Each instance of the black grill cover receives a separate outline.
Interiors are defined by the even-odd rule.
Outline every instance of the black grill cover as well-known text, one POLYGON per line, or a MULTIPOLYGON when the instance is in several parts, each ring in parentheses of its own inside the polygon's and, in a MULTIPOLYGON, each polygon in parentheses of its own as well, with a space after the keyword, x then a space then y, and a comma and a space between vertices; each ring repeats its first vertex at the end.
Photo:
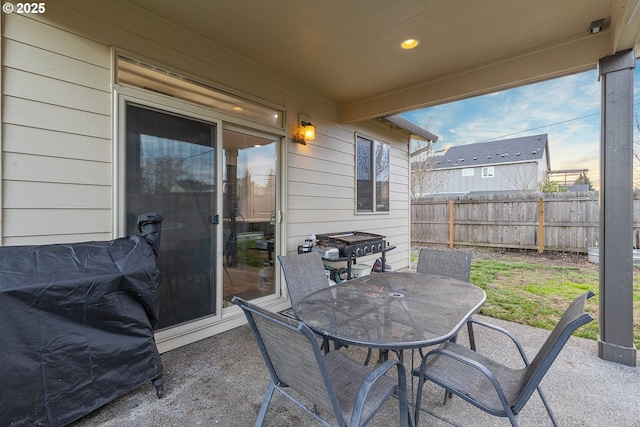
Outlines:
POLYGON ((153 327, 157 321, 158 311, 156 293, 159 272, 156 266, 156 260, 162 216, 151 214, 139 217, 139 228, 144 233, 111 241, 37 246, 0 247, 0 388, 0 426, 20 426, 24 425, 61 426, 77 419, 147 381, 162 377, 163 367, 154 339, 153 327))

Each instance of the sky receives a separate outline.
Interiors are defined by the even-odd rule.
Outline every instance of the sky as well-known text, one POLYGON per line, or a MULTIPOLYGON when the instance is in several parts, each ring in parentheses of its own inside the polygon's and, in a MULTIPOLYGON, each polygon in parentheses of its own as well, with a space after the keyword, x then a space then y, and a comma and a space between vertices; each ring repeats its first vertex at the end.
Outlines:
MULTIPOLYGON (((403 117, 439 136, 434 148, 438 151, 452 146, 540 134, 548 134, 551 170, 574 169, 588 169, 587 175, 595 188, 599 187, 599 172, 600 108, 601 87, 596 70, 578 74, 437 106, 403 113, 403 117)), ((634 76, 634 106, 640 104, 640 69, 636 68, 634 76)))

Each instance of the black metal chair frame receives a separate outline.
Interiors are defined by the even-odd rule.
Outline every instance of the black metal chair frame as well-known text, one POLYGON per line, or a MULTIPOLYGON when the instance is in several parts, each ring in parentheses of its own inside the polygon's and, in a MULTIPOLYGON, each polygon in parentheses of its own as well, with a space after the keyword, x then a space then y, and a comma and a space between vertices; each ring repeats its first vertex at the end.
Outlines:
POLYGON ((468 282, 470 278, 470 268, 473 254, 471 252, 449 251, 427 248, 421 248, 419 254, 416 271, 420 273, 427 273, 451 277, 458 280, 468 282))
POLYGON ((475 319, 470 322, 504 334, 511 339, 519 351, 525 366, 521 369, 514 369, 501 364, 468 348, 454 342, 448 342, 439 348, 431 351, 423 358, 419 371, 414 370, 413 375, 420 378, 416 400, 415 417, 417 426, 424 383, 431 381, 488 413, 500 417, 508 417, 513 426, 517 426, 517 416, 536 389, 555 427, 557 421, 540 387, 540 382, 574 331, 594 319, 590 314, 584 312, 586 300, 595 294, 589 291, 573 301, 530 364, 521 345, 514 335, 505 329, 475 319))
MULTIPOLYGON (((472 252, 455 251, 451 251, 428 248, 421 248, 419 254, 416 270, 419 273, 426 273, 440 275, 449 277, 466 282, 470 282, 470 270, 473 254, 472 252)), ((474 343, 474 336, 472 324, 467 321, 467 326, 470 342, 474 343)), ((420 357, 424 357, 423 349, 419 349, 420 357)))
MULTIPOLYGON (((307 295, 315 291, 329 287, 329 282, 321 256, 317 252, 306 253, 286 256, 278 255, 277 257, 281 265, 284 274, 290 300, 292 306, 291 311, 287 310, 280 313, 291 318, 290 312, 293 312, 293 318, 300 320, 296 310, 297 303, 307 295)), ((323 336, 323 351, 329 352, 329 340, 323 336)), ((368 365, 370 361, 372 353, 371 349, 368 349, 366 358, 363 364, 368 365)), ((337 349, 346 345, 334 340, 334 348, 337 349)))
POLYGON ((406 374, 403 364, 396 360, 389 360, 374 370, 351 359, 341 352, 335 351, 323 354, 314 333, 302 322, 258 307, 236 296, 231 301, 243 309, 271 377, 255 426, 259 426, 263 424, 273 394, 276 390, 293 402, 311 416, 327 426, 332 425, 320 416, 315 409, 320 407, 333 415, 339 426, 363 426, 368 423, 388 399, 396 392, 400 407, 400 424, 404 427, 408 426, 408 404, 406 390, 406 374), (285 389, 291 389, 308 400, 313 404, 314 410, 310 409, 285 389), (386 375, 393 367, 397 367, 397 379, 386 375))

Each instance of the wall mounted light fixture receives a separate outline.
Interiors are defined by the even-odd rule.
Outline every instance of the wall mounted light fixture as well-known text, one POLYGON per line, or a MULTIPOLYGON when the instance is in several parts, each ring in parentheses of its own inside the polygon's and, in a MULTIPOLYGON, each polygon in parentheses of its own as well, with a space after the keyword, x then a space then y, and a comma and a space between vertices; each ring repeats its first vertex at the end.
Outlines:
POLYGON ((299 118, 298 122, 299 124, 296 128, 292 141, 298 143, 305 145, 307 142, 315 139, 315 126, 309 121, 309 117, 305 114, 299 113, 299 118))

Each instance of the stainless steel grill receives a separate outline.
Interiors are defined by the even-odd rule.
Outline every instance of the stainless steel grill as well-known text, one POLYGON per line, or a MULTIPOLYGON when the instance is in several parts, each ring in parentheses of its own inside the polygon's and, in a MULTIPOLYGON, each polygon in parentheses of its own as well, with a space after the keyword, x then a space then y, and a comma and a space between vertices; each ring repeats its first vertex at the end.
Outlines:
POLYGON ((334 247, 338 249, 340 253, 340 257, 348 257, 350 258, 382 253, 386 246, 385 236, 367 232, 352 231, 350 232, 338 232, 323 234, 319 234, 316 236, 319 247, 334 247))

